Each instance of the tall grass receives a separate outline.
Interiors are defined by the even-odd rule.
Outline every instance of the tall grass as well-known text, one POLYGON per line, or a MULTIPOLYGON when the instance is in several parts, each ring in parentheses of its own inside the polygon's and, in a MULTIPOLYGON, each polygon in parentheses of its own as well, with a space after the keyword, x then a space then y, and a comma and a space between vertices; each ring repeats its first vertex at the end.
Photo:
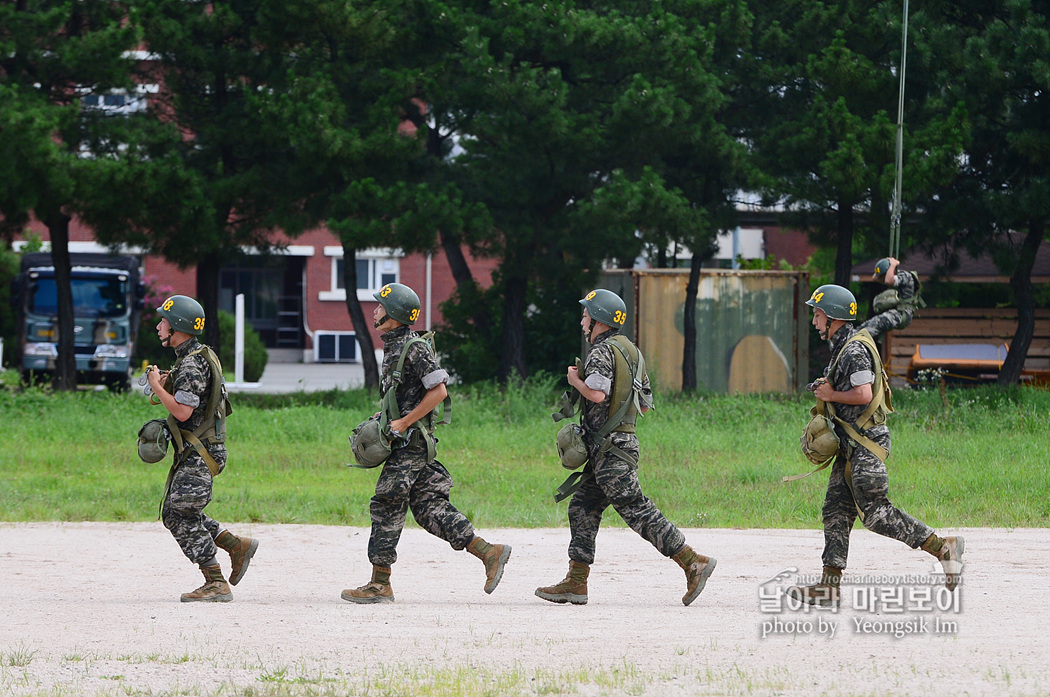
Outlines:
MULTIPOLYGON (((642 458, 639 472, 645 492, 676 523, 685 527, 818 527, 827 472, 786 485, 780 477, 808 470, 797 446, 811 400, 809 396, 777 396, 660 395, 656 410, 639 421, 642 458)), ((946 392, 905 391, 893 395, 897 414, 892 418, 891 497, 897 505, 934 526, 1050 526, 1050 393, 1044 390, 976 388, 946 392)), ((54 394, 38 389, 0 391, 0 521, 86 520, 137 521, 155 519, 168 464, 144 465, 135 455, 135 434, 144 421, 164 415, 161 407, 149 407, 141 396, 92 392, 54 394)), ((224 521, 368 525, 368 506, 378 471, 344 467, 351 458, 347 438, 353 426, 376 410, 376 397, 359 390, 283 395, 236 395, 229 425, 229 465, 217 480, 210 515, 224 521)), ((559 426, 550 419, 562 379, 542 376, 503 387, 484 385, 453 388, 454 424, 439 430, 439 458, 454 475, 453 502, 480 527, 565 525, 566 504, 554 504, 551 492, 568 473, 559 464, 552 441, 559 426)), ((608 524, 621 524, 617 515, 608 515, 608 524)))

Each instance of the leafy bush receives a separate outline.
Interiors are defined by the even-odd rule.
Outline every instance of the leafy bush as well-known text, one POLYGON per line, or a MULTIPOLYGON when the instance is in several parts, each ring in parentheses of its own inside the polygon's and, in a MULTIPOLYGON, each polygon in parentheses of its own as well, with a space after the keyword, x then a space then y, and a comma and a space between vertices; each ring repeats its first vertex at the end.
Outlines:
MULTIPOLYGON (((245 323, 244 350, 244 381, 249 382, 257 382, 261 377, 268 361, 268 354, 264 344, 258 333, 250 324, 245 323)), ((228 312, 220 310, 218 320, 222 339, 219 353, 219 357, 225 371, 233 371, 235 367, 235 351, 236 321, 234 315, 228 312)))

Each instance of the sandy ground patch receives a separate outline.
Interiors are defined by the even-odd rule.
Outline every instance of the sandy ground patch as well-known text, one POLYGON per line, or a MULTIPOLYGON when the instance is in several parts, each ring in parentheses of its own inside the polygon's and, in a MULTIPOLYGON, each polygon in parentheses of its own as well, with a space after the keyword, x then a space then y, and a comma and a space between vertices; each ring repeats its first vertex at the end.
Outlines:
POLYGON ((201 578, 159 523, 0 524, 0 695, 193 694, 330 694, 939 695, 1045 695, 1050 693, 1050 604, 1046 599, 1050 538, 1045 530, 966 529, 965 582, 952 598, 916 578, 934 571, 933 558, 863 530, 853 532, 849 589, 838 613, 775 611, 777 592, 795 580, 770 580, 786 568, 818 574, 823 535, 818 531, 693 529, 684 531, 696 550, 718 558, 718 566, 702 596, 688 609, 680 604, 685 582, 681 571, 628 529, 606 528, 600 533, 587 606, 557 606, 533 597, 534 588, 561 580, 566 568, 567 529, 479 531, 488 539, 514 545, 504 581, 492 596, 484 595, 481 562, 414 528, 404 532, 393 577, 395 604, 359 607, 340 600, 340 591, 368 580, 367 529, 292 525, 232 526, 261 540, 259 552, 230 604, 180 604, 178 595, 199 585, 201 578))

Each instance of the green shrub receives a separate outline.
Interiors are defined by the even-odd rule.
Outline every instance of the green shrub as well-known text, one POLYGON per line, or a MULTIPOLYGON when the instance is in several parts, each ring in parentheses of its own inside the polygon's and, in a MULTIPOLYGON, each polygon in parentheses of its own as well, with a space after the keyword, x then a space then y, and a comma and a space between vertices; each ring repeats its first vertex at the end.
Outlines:
MULTIPOLYGON (((268 361, 268 354, 264 344, 257 331, 249 324, 245 322, 244 353, 244 374, 243 379, 247 382, 257 382, 261 377, 268 361)), ((225 371, 233 371, 235 367, 235 352, 236 322, 234 315, 228 312, 220 310, 218 314, 221 342, 219 357, 225 371)))

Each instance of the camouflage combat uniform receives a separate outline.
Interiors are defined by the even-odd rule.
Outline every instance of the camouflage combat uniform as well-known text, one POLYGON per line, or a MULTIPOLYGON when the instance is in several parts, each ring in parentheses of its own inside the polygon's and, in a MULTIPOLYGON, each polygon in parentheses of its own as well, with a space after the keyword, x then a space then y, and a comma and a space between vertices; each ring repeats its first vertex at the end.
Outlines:
MULTIPOLYGON (((882 334, 889 331, 906 328, 912 321, 914 313, 914 307, 897 307, 875 315, 860 325, 859 329, 867 329, 876 342, 882 334)), ((918 291, 918 282, 913 274, 897 268, 893 286, 897 291, 901 302, 915 297, 918 291)))
MULTIPOLYGON (((213 480, 207 465, 195 450, 189 447, 185 457, 171 469, 170 480, 162 506, 162 520, 189 559, 199 565, 213 560, 217 549, 214 540, 221 531, 219 523, 204 514, 203 509, 211 501, 213 480)), ((171 376, 170 391, 177 403, 193 407, 193 411, 188 421, 179 422, 180 429, 192 431, 203 422, 208 399, 211 393, 211 370, 205 358, 200 354, 187 356, 202 346, 197 338, 193 337, 175 347, 176 356, 181 362, 171 376)), ((208 445, 208 451, 222 470, 227 460, 226 447, 221 444, 208 445)))
MULTIPOLYGON (((654 546, 663 556, 671 557, 684 549, 686 543, 683 535, 641 491, 637 470, 639 446, 636 434, 617 432, 611 434, 612 444, 635 460, 629 463, 613 450, 600 453, 600 443, 595 443, 587 434, 598 432, 608 420, 615 368, 613 349, 608 340, 619 333, 619 329, 611 329, 596 337, 581 370, 580 377, 589 387, 606 393, 607 398, 598 404, 583 398, 583 424, 589 455, 581 485, 571 499, 568 514, 572 536, 568 556, 573 561, 589 565, 593 563, 596 538, 604 510, 611 505, 631 528, 654 546)), ((652 398, 648 376, 643 375, 643 402, 652 405, 652 398)))
MULTIPOLYGON (((881 535, 901 541, 913 548, 919 548, 934 532, 929 526, 894 507, 888 498, 888 476, 885 463, 870 451, 848 438, 840 426, 835 426, 841 442, 840 452, 832 468, 823 509, 825 548, 822 556, 824 565, 838 569, 846 568, 850 533, 858 512, 865 527, 881 535)), ((839 329, 831 339, 832 364, 845 347, 845 353, 839 360, 833 373, 825 376, 835 391, 848 391, 859 385, 873 383, 875 366, 868 350, 860 342, 845 343, 859 330, 847 323, 839 329)), ((891 444, 889 428, 883 423, 861 433, 890 452, 891 444)), ((868 405, 834 404, 836 415, 854 425, 868 405)))
MULTIPOLYGON (((368 550, 369 561, 375 566, 389 567, 397 560, 396 549, 409 509, 418 524, 432 534, 448 542, 454 550, 463 550, 474 538, 474 529, 469 520, 450 503, 450 491, 453 485, 452 476, 438 460, 428 460, 426 440, 416 431, 405 446, 394 450, 384 465, 370 503, 370 512, 372 524, 368 550)), ((422 341, 411 346, 403 367, 402 382, 396 393, 400 416, 406 416, 422 400, 427 391, 448 380, 448 375, 422 341)), ((383 374, 381 388, 383 395, 394 386, 393 372, 406 343, 418 335, 408 326, 400 326, 382 336, 384 347, 383 374)))

